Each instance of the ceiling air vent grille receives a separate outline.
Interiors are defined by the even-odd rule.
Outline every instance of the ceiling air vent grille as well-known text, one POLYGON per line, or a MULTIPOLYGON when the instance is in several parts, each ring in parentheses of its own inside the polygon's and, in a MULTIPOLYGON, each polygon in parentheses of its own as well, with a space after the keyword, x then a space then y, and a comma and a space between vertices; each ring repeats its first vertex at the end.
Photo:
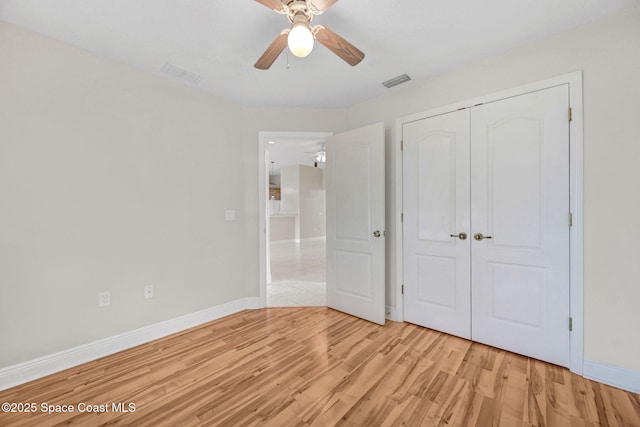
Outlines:
POLYGON ((162 68, 161 71, 165 74, 181 79, 193 84, 199 84, 203 79, 203 77, 194 73, 166 62, 162 68))
POLYGON ((411 79, 407 74, 403 74, 401 75, 393 78, 386 81, 382 83, 386 88, 390 88, 401 84, 411 80, 411 79))

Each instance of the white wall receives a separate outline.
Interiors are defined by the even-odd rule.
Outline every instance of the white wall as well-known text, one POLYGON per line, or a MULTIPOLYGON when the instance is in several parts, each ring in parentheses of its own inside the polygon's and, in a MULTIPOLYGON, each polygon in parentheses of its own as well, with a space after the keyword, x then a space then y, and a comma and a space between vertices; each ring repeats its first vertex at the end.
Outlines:
POLYGON ((299 210, 300 232, 300 239, 306 239, 320 237, 324 237, 326 228, 325 211, 325 190, 323 184, 323 169, 301 165, 299 168, 300 195, 299 196, 300 206, 299 210))
POLYGON ((296 236, 297 220, 297 216, 291 215, 278 215, 274 216, 270 216, 268 219, 270 222, 270 242, 289 241, 299 240, 299 236, 296 236))
MULTIPOLYGON (((387 230, 391 231, 388 240, 393 258, 395 233, 395 196, 391 179, 395 176, 394 125, 398 117, 578 70, 584 70, 584 222, 585 358, 640 371, 640 341, 638 337, 640 289, 640 248, 635 237, 640 235, 640 199, 639 195, 640 169, 637 164, 640 157, 640 7, 631 12, 577 28, 573 30, 449 72, 428 80, 398 87, 387 95, 351 108, 348 112, 348 128, 383 120, 387 127, 387 230)), ((387 304, 396 307, 394 270, 387 294, 387 304)))
MULTIPOLYGON (((281 178, 281 191, 280 214, 295 214, 293 228, 295 241, 325 236, 325 197, 323 169, 302 165, 292 165, 281 168, 280 174, 281 178)), ((283 225, 291 223, 291 221, 281 220, 274 221, 272 217, 271 224, 277 226, 271 230, 270 241, 288 240, 291 233, 282 229, 283 225)))
POLYGON ((4 23, 0 23, 0 320, 0 368, 231 301, 258 295, 258 130, 339 130, 344 127, 344 111, 248 109, 162 77, 149 74, 4 23), (98 308, 98 291, 111 291, 111 307, 98 308), (143 300, 143 285, 155 286, 155 299, 143 300), (236 222, 224 221, 225 209, 236 209, 236 222))
POLYGON ((280 212, 290 214, 300 214, 300 175, 299 166, 294 165, 281 168, 281 197, 280 212))
POLYGON ((242 232, 246 208, 242 190, 244 180, 239 107, 178 84, 112 62, 0 22, 0 201, 0 325, 0 366, 6 366, 246 296, 242 287, 228 285, 243 281, 244 242, 235 237, 242 232), (111 291, 111 307, 98 308, 98 291, 111 291), (239 221, 224 222, 224 209, 237 209, 239 221), (155 286, 155 299, 143 300, 143 285, 155 286))

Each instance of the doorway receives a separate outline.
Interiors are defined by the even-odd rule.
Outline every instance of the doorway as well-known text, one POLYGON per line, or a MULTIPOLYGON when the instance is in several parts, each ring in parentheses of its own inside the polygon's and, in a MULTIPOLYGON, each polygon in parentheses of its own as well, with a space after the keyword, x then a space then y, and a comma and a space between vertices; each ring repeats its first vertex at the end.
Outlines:
POLYGON ((265 231, 261 235, 261 285, 260 294, 263 304, 268 307, 314 306, 326 306, 325 192, 324 187, 324 168, 326 157, 324 139, 332 133, 322 132, 261 132, 259 136, 260 150, 260 181, 261 224, 265 231))
MULTIPOLYGON (((268 285, 273 276, 270 270, 271 253, 268 196, 270 162, 268 146, 277 144, 277 138, 285 139, 289 137, 314 139, 320 136, 326 144, 326 165, 324 183, 326 198, 326 259, 325 278, 326 306, 381 324, 385 322, 385 276, 384 272, 385 258, 385 178, 385 137, 384 124, 381 122, 333 135, 327 133, 307 133, 303 134, 267 132, 259 132, 259 183, 260 223, 263 229, 260 235, 260 296, 262 305, 267 307, 268 285)), ((297 236, 302 240, 305 236, 302 226, 294 232, 294 244, 297 236)))

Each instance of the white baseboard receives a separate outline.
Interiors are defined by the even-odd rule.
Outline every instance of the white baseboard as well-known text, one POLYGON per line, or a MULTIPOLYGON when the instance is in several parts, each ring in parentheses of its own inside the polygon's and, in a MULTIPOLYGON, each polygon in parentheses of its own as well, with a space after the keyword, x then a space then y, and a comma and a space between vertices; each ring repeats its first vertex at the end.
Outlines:
POLYGON ((318 236, 314 237, 304 238, 300 239, 301 242, 318 241, 322 241, 326 240, 326 236, 318 236))
POLYGON ((280 240, 271 240, 270 243, 272 244, 276 244, 293 243, 297 243, 301 242, 299 240, 291 239, 284 239, 280 240))
POLYGON ((261 307, 259 297, 237 300, 144 327, 49 355, 0 369, 0 390, 2 390, 34 380, 81 364, 143 344, 241 311, 247 309, 256 309, 261 307))
POLYGON ((585 359, 583 367, 583 377, 622 389, 636 393, 640 393, 640 372, 620 367, 585 359))
POLYGON ((388 306, 386 306, 385 309, 385 318, 392 321, 398 321, 398 318, 397 313, 395 308, 388 306))
POLYGON ((301 239, 291 239, 275 240, 271 240, 270 242, 271 244, 288 243, 299 243, 317 241, 324 241, 326 240, 326 236, 320 236, 316 237, 313 237, 301 239))

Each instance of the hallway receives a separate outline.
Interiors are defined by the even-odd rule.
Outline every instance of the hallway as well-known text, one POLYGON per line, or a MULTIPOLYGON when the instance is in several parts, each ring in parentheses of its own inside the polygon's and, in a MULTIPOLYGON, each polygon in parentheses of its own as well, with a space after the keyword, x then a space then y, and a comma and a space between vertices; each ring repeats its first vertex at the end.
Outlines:
POLYGON ((291 241, 270 243, 271 271, 272 282, 267 285, 267 307, 319 306, 326 306, 326 246, 324 238, 316 240, 303 240, 299 244, 291 241))

